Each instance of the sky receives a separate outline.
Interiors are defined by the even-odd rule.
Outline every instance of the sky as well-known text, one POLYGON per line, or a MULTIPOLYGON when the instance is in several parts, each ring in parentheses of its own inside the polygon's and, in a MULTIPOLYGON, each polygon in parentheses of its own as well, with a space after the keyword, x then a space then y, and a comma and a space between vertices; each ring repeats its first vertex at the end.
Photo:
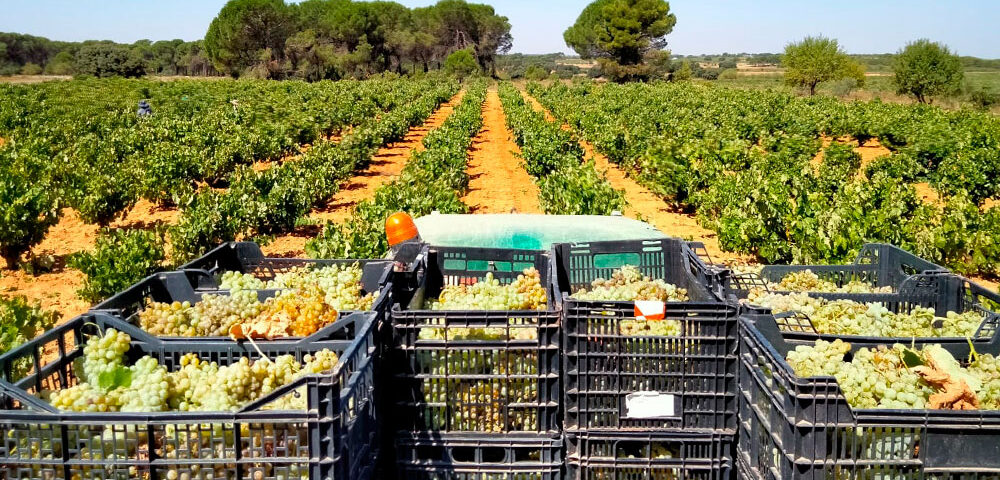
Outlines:
MULTIPOLYGON (((945 43, 959 54, 1000 59, 1000 0, 838 0, 675 0, 670 2, 671 10, 678 18, 674 31, 668 36, 669 48, 674 54, 747 53, 780 52, 788 42, 810 35, 820 34, 838 39, 849 53, 892 53, 914 39, 927 38, 945 43)), ((161 40, 178 38, 186 40, 200 39, 226 0, 0 0, 0 31, 25 33, 66 41, 105 39, 128 43, 141 39, 161 40)), ((512 52, 531 53, 572 52, 563 44, 562 33, 576 18, 589 0, 477 0, 494 5, 498 13, 510 19, 514 44, 512 52)), ((402 4, 413 7, 433 4, 437 0, 401 0, 402 4)))

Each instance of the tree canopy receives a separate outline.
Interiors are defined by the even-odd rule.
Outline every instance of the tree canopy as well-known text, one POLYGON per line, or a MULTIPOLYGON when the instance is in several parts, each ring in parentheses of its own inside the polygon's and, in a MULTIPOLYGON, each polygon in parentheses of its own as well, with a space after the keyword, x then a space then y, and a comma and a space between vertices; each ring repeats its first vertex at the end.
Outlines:
POLYGON ((247 69, 261 62, 278 61, 283 60, 285 43, 293 28, 291 12, 282 0, 230 0, 211 23, 205 37, 205 51, 218 70, 237 77, 247 69))
POLYGON ((893 70, 895 74, 895 83, 898 93, 912 95, 921 103, 929 102, 932 96, 954 94, 961 90, 964 76, 961 59, 945 46, 927 39, 921 39, 910 43, 898 52, 893 63, 893 70))
POLYGON ((862 66, 850 58, 843 50, 837 40, 821 36, 817 37, 807 37, 800 42, 787 44, 781 62, 785 69, 785 81, 790 85, 808 88, 810 95, 815 95, 817 86, 822 82, 843 78, 854 78, 863 84, 864 78, 864 70, 862 66))
POLYGON ((362 77, 381 72, 439 68, 452 52, 468 49, 481 69, 494 73, 496 54, 508 52, 512 44, 509 20, 496 14, 492 6, 468 3, 463 0, 442 0, 433 6, 411 9, 391 1, 309 0, 288 6, 281 0, 230 0, 212 24, 206 37, 206 46, 214 63, 221 70, 234 75, 249 72, 274 78, 295 77, 309 80, 336 79, 349 76, 362 77))
POLYGON ((575 24, 565 31, 564 38, 567 45, 572 48, 584 59, 597 59, 605 73, 614 79, 621 81, 647 78, 650 74, 644 64, 647 53, 663 49, 667 45, 666 38, 676 24, 676 16, 670 13, 669 3, 663 0, 596 0, 587 6, 580 15, 575 24))

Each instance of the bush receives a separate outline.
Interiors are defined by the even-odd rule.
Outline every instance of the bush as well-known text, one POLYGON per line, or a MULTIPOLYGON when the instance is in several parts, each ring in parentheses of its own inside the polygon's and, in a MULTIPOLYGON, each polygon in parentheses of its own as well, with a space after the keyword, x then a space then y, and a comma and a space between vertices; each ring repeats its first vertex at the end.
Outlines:
POLYGON ((527 67, 524 74, 524 78, 528 80, 535 81, 539 81, 544 80, 549 77, 549 72, 545 68, 540 65, 536 64, 532 64, 527 67))
POLYGON ((68 265, 79 270, 86 276, 83 288, 77 292, 81 298, 93 302, 97 302, 123 290, 162 268, 165 258, 163 231, 148 231, 136 229, 104 229, 98 236, 95 248, 91 251, 74 254, 69 259, 68 265))
POLYGON ((1000 105, 1000 93, 994 91, 985 86, 970 93, 969 98, 970 102, 976 107, 984 110, 988 110, 997 105, 1000 105))
POLYGON ((734 80, 738 78, 739 74, 735 68, 730 68, 721 71, 718 78, 721 80, 734 80))
POLYGON ((137 78, 146 75, 145 65, 142 58, 127 46, 112 44, 92 44, 81 47, 76 56, 75 70, 78 74, 89 75, 102 78, 118 76, 129 78, 137 78))
POLYGON ((172 259, 178 264, 202 255, 210 249, 222 243, 235 240, 247 231, 245 220, 246 216, 242 200, 232 195, 221 194, 210 190, 198 192, 188 207, 183 210, 180 220, 169 232, 172 251, 172 259))
POLYGON ((444 68, 446 72, 460 79, 464 79, 480 72, 479 66, 472 52, 468 49, 462 49, 454 52, 447 57, 445 61, 444 68))
POLYGON ((830 83, 830 91, 834 96, 845 97, 855 90, 859 87, 858 80, 854 78, 844 78, 837 80, 830 83))
MULTIPOLYGON (((42 310, 37 304, 31 304, 23 295, 11 299, 0 297, 0 354, 10 350, 33 338, 38 334, 53 327, 60 317, 57 313, 42 310)), ((19 370, 31 368, 30 364, 20 366, 19 370)), ((23 375, 14 374, 14 378, 19 378, 23 375)))
POLYGON ((59 197, 51 185, 45 180, 12 166, 13 167, 0 167, 0 220, 0 258, 6 260, 8 269, 16 269, 21 255, 42 240, 50 227, 57 223, 60 213, 59 197))
POLYGON ((34 63, 29 62, 24 65, 21 70, 21 75, 40 75, 43 71, 42 67, 34 63))

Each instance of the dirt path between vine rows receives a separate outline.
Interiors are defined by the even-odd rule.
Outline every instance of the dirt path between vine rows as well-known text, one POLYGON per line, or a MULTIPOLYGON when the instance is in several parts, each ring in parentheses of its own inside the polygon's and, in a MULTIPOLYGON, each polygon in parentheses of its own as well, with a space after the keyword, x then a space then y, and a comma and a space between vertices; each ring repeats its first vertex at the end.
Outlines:
POLYGON ((313 224, 296 228, 292 233, 278 237, 261 248, 266 255, 280 257, 301 257, 305 255, 305 243, 320 233, 326 221, 341 222, 349 218, 352 210, 362 200, 371 198, 379 187, 397 177, 410 158, 413 150, 424 151, 423 141, 429 132, 441 126, 454 110, 466 93, 463 90, 441 106, 421 125, 410 129, 404 139, 382 148, 376 153, 368 167, 343 183, 339 192, 322 207, 314 210, 309 217, 313 224))
MULTIPOLYGON (((612 187, 624 191, 628 203, 623 213, 626 217, 639 219, 651 224, 661 231, 670 236, 704 243, 707 250, 713 261, 728 263, 748 263, 752 261, 750 257, 722 251, 715 233, 701 226, 694 216, 674 211, 664 200, 628 176, 616 165, 610 162, 607 157, 597 152, 592 144, 581 139, 580 143, 585 151, 586 158, 594 160, 597 170, 604 173, 612 187)), ((531 95, 524 92, 526 98, 537 111, 541 111, 550 122, 558 120, 531 95)), ((563 129, 570 130, 569 126, 562 122, 563 129)))
POLYGON ((491 87, 488 91, 483 110, 483 128, 473 140, 467 171, 470 177, 469 188, 462 201, 469 206, 471 213, 487 214, 524 213, 542 213, 539 203, 539 191, 532 178, 523 168, 519 157, 520 151, 506 125, 506 119, 496 87, 491 87))

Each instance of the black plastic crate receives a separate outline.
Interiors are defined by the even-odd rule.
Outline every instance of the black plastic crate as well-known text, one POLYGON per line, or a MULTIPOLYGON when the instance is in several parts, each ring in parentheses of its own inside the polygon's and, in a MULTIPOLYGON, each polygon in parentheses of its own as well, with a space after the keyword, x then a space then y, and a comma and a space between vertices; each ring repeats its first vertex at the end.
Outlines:
POLYGON ((86 336, 117 324, 104 314, 89 314, 71 320, 0 357, 0 429, 5 433, 0 441, 0 470, 5 478, 49 479, 102 478, 210 478, 267 479, 290 478, 355 479, 370 478, 379 441, 373 394, 374 321, 367 324, 367 333, 354 340, 262 342, 255 347, 241 342, 190 343, 162 341, 150 336, 134 337, 128 357, 131 361, 148 354, 169 368, 188 352, 224 366, 243 357, 259 358, 258 348, 269 357, 292 353, 299 361, 306 354, 329 348, 341 356, 333 372, 305 376, 234 412, 83 413, 60 411, 34 395, 40 391, 76 385, 73 362, 82 355, 86 336), (272 407, 289 396, 306 392, 306 410, 279 410, 272 407))
MULTIPOLYGON (((221 290, 219 280, 223 273, 232 271, 252 274, 260 280, 272 280, 277 275, 299 267, 319 268, 332 265, 348 265, 359 264, 362 269, 362 294, 379 292, 370 311, 342 311, 340 320, 307 337, 308 340, 318 341, 328 339, 342 331, 342 326, 364 322, 360 317, 374 316, 380 320, 385 318, 393 302, 393 262, 389 260, 324 260, 265 258, 256 242, 231 242, 216 248, 201 258, 181 267, 178 271, 156 273, 93 307, 89 311, 104 313, 122 318, 135 327, 127 331, 131 336, 140 326, 138 315, 151 302, 169 303, 178 302, 199 303, 204 295, 229 295, 229 290, 221 290)), ((277 294, 277 289, 258 290, 258 297, 263 301, 277 294)), ((222 337, 175 337, 187 341, 219 341, 222 337)))
MULTIPOLYGON (((970 339, 978 344, 991 342, 997 335, 1000 322, 1000 295, 960 276, 946 273, 932 274, 918 274, 903 280, 899 291, 894 293, 849 294, 845 293, 809 293, 810 296, 832 300, 850 300, 861 303, 878 303, 895 313, 907 313, 918 307, 934 309, 936 316, 944 316, 950 312, 960 313, 975 312, 981 317, 981 324, 970 339)), ((750 305, 746 305, 744 312, 770 316, 785 340, 793 344, 811 344, 820 339, 828 340, 841 339, 859 347, 869 347, 896 343, 935 344, 948 344, 965 345, 970 340, 964 337, 881 337, 818 333, 808 315, 800 312, 785 312, 771 316, 771 309, 750 305)))
POLYGON ((566 434, 567 456, 566 480, 731 480, 734 469, 734 439, 733 435, 707 434, 695 435, 679 433, 666 434, 636 433, 604 434, 585 433, 579 434, 566 434))
POLYGON ((375 291, 385 284, 386 278, 392 270, 388 268, 393 263, 389 260, 345 259, 326 260, 266 257, 255 242, 229 242, 221 245, 199 258, 181 266, 178 270, 200 272, 199 281, 204 283, 197 285, 199 289, 216 289, 218 277, 223 273, 232 271, 251 274, 257 278, 265 281, 274 279, 276 275, 301 267, 319 267, 333 265, 351 265, 358 262, 363 268, 362 283, 366 292, 375 291))
POLYGON ((545 251, 430 247, 426 256, 426 269, 407 309, 393 309, 393 349, 388 364, 392 370, 393 401, 390 406, 393 416, 389 429, 402 438, 410 434, 460 432, 506 433, 513 432, 559 432, 560 365, 559 338, 559 314, 555 311, 455 311, 421 310, 425 298, 435 298, 446 284, 469 284, 481 280, 491 271, 500 282, 512 282, 525 268, 534 267, 540 271, 543 286, 548 284, 548 255, 545 251))
MULTIPOLYGON (((794 346, 784 341, 773 323, 758 322, 750 316, 741 319, 739 455, 746 459, 751 472, 768 479, 826 479, 830 477, 852 479, 995 478, 1000 468, 1000 411, 852 409, 833 377, 797 377, 784 358, 794 346)), ((967 345, 942 345, 958 359, 966 358, 971 348, 967 345)), ((1000 342, 975 347, 979 353, 1000 353, 1000 342)))
MULTIPOLYGON (((392 288, 385 288, 393 281, 393 261, 361 259, 327 260, 277 258, 265 257, 257 244, 250 242, 230 242, 217 247, 204 256, 180 267, 178 271, 155 274, 93 307, 91 311, 107 312, 126 317, 133 315, 139 311, 150 301, 162 302, 189 301, 193 303, 200 300, 202 294, 225 292, 219 287, 222 273, 231 272, 250 274, 263 281, 273 280, 279 273, 286 273, 295 268, 319 268, 335 265, 341 266, 358 264, 362 269, 362 293, 380 292, 385 297, 392 288)), ((382 304, 381 297, 375 304, 382 304)))
POLYGON ((772 265, 764 266, 759 274, 747 273, 730 276, 727 293, 744 299, 752 288, 767 288, 768 283, 777 283, 790 274, 810 270, 820 278, 835 283, 839 288, 855 280, 871 284, 877 287, 891 287, 894 292, 898 292, 904 281, 915 275, 927 273, 945 273, 947 269, 924 259, 893 245, 877 243, 863 245, 853 264, 843 265, 772 265))
POLYGON ((554 289, 563 298, 565 430, 575 432, 647 431, 675 429, 734 432, 736 427, 737 305, 722 303, 720 292, 709 287, 707 278, 718 272, 703 264, 684 242, 672 238, 644 241, 602 242, 587 244, 562 244, 555 247, 556 280, 554 289), (636 336, 622 332, 622 324, 636 320, 635 303, 620 301, 577 301, 569 297, 569 293, 588 286, 597 277, 607 277, 623 265, 637 265, 644 274, 687 289, 694 302, 666 302, 664 322, 676 322, 679 334, 674 336, 636 336), (640 408, 644 404, 653 408, 640 408))
MULTIPOLYGON (((201 301, 204 295, 230 295, 229 290, 195 290, 191 271, 175 271, 154 274, 119 294, 91 309, 91 313, 102 314, 121 319, 114 327, 134 337, 152 334, 142 330, 139 315, 143 308, 153 302, 169 303, 178 302, 188 302, 195 304, 201 301)), ((392 301, 392 287, 389 283, 376 299, 370 311, 341 311, 337 321, 318 330, 303 339, 309 341, 316 341, 346 339, 355 332, 361 332, 354 327, 366 324, 369 320, 386 321, 392 301)), ((212 342, 225 341, 229 337, 211 337, 207 336, 185 337, 160 336, 164 340, 174 340, 186 342, 212 342)), ((265 301, 279 293, 279 289, 256 290, 259 300, 265 301)), ((288 340, 296 340, 298 337, 289 337, 288 340)))
POLYGON ((406 480, 560 480, 564 461, 563 442, 561 438, 541 435, 508 435, 504 436, 465 434, 447 434, 443 435, 410 435, 397 440, 396 459, 396 478, 406 480))

